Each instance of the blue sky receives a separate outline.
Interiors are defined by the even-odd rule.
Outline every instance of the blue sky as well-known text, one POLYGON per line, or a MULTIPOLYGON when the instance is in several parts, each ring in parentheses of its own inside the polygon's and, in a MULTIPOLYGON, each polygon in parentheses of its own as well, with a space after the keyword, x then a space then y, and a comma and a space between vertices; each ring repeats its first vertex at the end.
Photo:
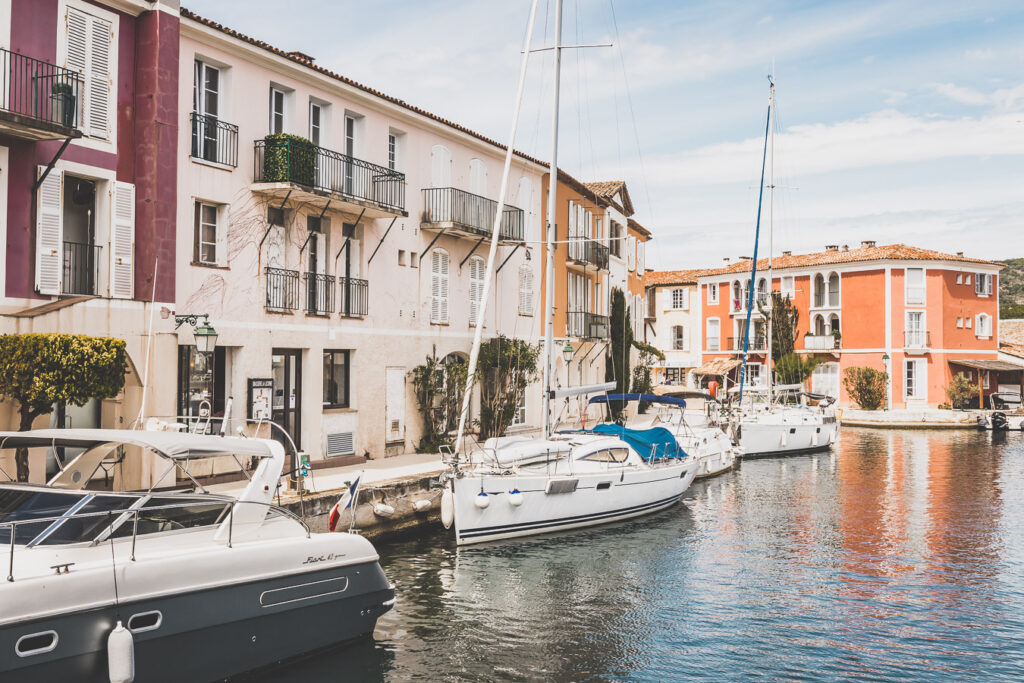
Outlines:
MULTIPOLYGON (((581 180, 626 179, 637 209, 636 218, 654 232, 658 247, 649 251, 648 266, 661 269, 710 265, 751 252, 769 71, 774 63, 778 106, 775 148, 775 249, 801 252, 821 249, 826 243, 900 242, 987 258, 1024 256, 1024 5, 1015 1, 773 2, 565 0, 563 37, 566 42, 615 43, 615 47, 571 52, 564 56, 560 165, 581 180)), ((187 8, 282 48, 306 51, 320 64, 502 141, 507 138, 529 0, 322 2, 188 0, 187 8)), ((516 147, 549 159, 550 52, 534 55, 516 147)), ((534 44, 552 41, 554 0, 541 0, 534 44)))

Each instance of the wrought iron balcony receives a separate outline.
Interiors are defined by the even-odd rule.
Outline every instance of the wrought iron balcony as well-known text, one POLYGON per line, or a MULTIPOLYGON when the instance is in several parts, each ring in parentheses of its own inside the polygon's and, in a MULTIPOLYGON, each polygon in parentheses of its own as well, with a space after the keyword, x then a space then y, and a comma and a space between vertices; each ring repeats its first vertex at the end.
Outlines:
MULTIPOLYGON (((748 347, 748 352, 754 353, 767 351, 767 340, 765 335, 762 333, 751 335, 748 347)), ((730 349, 734 352, 742 353, 744 349, 744 336, 730 337, 728 340, 730 349)))
POLYGON ((191 157, 232 167, 237 167, 238 159, 238 126, 223 121, 214 116, 191 112, 192 138, 191 157))
POLYGON ((334 293, 335 277, 307 271, 304 275, 306 284, 306 301, 305 310, 308 315, 317 315, 326 316, 334 311, 334 293))
POLYGON ((587 266, 593 266, 599 269, 607 270, 609 266, 609 248, 592 239, 581 237, 572 237, 569 242, 569 259, 571 263, 587 266))
POLYGON ((101 247, 92 244, 64 241, 63 246, 62 279, 61 293, 71 295, 97 295, 97 266, 99 259, 101 247))
MULTIPOLYGON (((498 202, 459 189, 448 187, 446 188, 427 188, 423 190, 423 214, 421 220, 421 228, 428 229, 444 230, 447 235, 451 233, 475 238, 491 236, 498 202)), ((500 227, 499 237, 502 242, 509 243, 523 242, 524 236, 524 210, 507 205, 503 208, 503 215, 500 227)))
POLYGON ((609 338, 610 324, 609 317, 588 312, 576 311, 569 311, 567 315, 567 335, 574 338, 599 340, 609 338))
POLYGON ((922 350, 931 348, 930 332, 922 330, 908 330, 904 332, 904 348, 908 350, 922 350))
POLYGON ((267 267, 265 271, 266 277, 266 309, 272 311, 289 311, 298 309, 299 295, 299 272, 291 270, 272 267, 267 267))
POLYGON ((82 91, 80 77, 76 72, 53 64, 0 48, 0 131, 20 138, 34 140, 56 139, 81 136, 78 126, 82 91))
POLYGON ((362 317, 368 315, 368 281, 363 279, 340 277, 338 279, 340 287, 340 303, 339 314, 344 317, 362 317))
POLYGON ((289 135, 275 135, 254 142, 254 182, 264 187, 254 187, 254 191, 282 197, 293 191, 307 195, 303 198, 315 204, 336 201, 359 210, 365 209, 367 217, 405 216, 405 177, 403 173, 321 147, 316 146, 306 139, 289 135))
POLYGON ((813 335, 809 334, 804 336, 804 349, 814 351, 830 351, 840 348, 839 339, 831 334, 819 334, 813 335))

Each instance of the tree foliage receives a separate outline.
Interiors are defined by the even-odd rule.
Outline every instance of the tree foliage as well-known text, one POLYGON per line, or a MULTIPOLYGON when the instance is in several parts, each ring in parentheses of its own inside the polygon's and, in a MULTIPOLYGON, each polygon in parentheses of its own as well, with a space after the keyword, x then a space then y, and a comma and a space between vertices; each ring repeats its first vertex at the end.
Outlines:
MULTIPOLYGON (((632 393, 650 393, 653 389, 653 384, 651 372, 655 359, 665 360, 665 355, 660 350, 653 346, 641 341, 633 341, 633 347, 639 352, 637 365, 633 368, 632 387, 632 393)), ((646 402, 639 402, 638 412, 642 414, 646 412, 650 404, 646 402)))
POLYGON ((799 311, 788 296, 784 296, 780 292, 772 291, 770 311, 767 306, 760 308, 762 314, 771 319, 772 323, 772 359, 773 365, 794 352, 799 320, 799 311))
POLYGON ((956 409, 961 409, 970 407, 973 398, 977 398, 979 391, 977 386, 966 377, 960 374, 954 374, 951 380, 944 390, 951 406, 956 409))
POLYGON ((442 437, 443 427, 439 418, 439 413, 437 404, 444 387, 444 369, 440 359, 435 355, 425 356, 425 363, 415 367, 409 372, 422 422, 421 440, 417 448, 418 452, 437 452, 439 447, 444 441, 442 437))
POLYGON ((529 384, 538 378, 539 347, 520 339, 514 339, 499 335, 481 345, 478 362, 481 392, 480 423, 480 440, 503 435, 510 424, 529 384))
POLYGON ((774 370, 777 384, 802 384, 812 376, 814 369, 822 362, 818 358, 790 352, 790 353, 776 360, 774 370))
POLYGON ((860 407, 867 410, 878 410, 885 404, 887 392, 888 376, 886 372, 868 367, 859 366, 846 368, 843 374, 843 384, 853 401, 860 407))
MULTIPOLYGON (((630 370, 630 351, 633 341, 633 334, 630 322, 630 310, 627 306, 624 292, 618 288, 613 288, 611 292, 610 313, 610 352, 606 359, 606 382, 616 381, 616 393, 627 393, 629 388, 632 377, 630 370)), ((608 406, 613 420, 618 420, 624 408, 624 404, 608 402, 608 406)))
MULTIPOLYGON (((0 336, 0 395, 19 402, 20 430, 29 430, 37 417, 52 412, 58 403, 81 406, 93 399, 108 399, 117 396, 124 386, 127 369, 125 341, 121 339, 65 334, 22 334, 0 336)), ((19 449, 16 456, 18 481, 28 481, 28 449, 19 449)))

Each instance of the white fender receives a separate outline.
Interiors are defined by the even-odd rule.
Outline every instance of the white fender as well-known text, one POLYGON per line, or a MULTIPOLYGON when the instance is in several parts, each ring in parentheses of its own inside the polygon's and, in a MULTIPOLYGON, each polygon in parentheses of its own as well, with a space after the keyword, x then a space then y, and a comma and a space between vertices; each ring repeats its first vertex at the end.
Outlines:
POLYGON ((414 509, 418 512, 422 512, 428 510, 431 506, 431 501, 427 499, 421 499, 414 502, 414 509))
POLYGON ((522 505, 524 501, 524 495, 516 488, 508 491, 508 501, 510 505, 514 507, 518 507, 522 505))
POLYGON ((445 529, 450 529, 454 521, 454 498, 451 485, 445 487, 441 497, 441 521, 445 529))
POLYGON ((489 506, 490 502, 489 497, 485 492, 481 491, 474 498, 474 503, 480 510, 485 509, 489 506))
POLYGON ((107 645, 109 680, 113 683, 131 683, 134 679, 134 645, 132 633, 122 625, 120 619, 109 635, 107 645))
POLYGON ((384 503, 378 503, 374 505, 373 510, 376 515, 383 517, 390 517, 394 515, 395 511, 394 507, 384 503))

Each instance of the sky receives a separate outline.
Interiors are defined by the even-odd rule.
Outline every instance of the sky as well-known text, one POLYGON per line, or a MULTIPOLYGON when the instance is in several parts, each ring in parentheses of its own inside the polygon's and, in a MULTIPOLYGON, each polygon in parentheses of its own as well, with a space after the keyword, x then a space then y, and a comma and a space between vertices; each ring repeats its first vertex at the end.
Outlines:
MULTIPOLYGON (((559 166, 581 180, 626 180, 636 211, 635 218, 653 232, 656 242, 648 248, 648 268, 667 269, 713 266, 753 251, 770 72, 777 83, 771 221, 774 251, 816 252, 828 244, 901 243, 992 259, 1024 256, 1024 3, 1015 0, 847 2, 563 0, 563 43, 598 46, 563 52, 559 166)), ((500 141, 508 140, 530 0, 396 0, 356 1, 182 0, 190 10, 286 50, 300 50, 315 57, 317 63, 500 141)), ((545 160, 550 158, 552 51, 532 53, 516 147, 545 160)), ((533 46, 552 45, 555 0, 540 0, 533 46)), ((769 203, 766 191, 759 256, 768 250, 769 203)))

